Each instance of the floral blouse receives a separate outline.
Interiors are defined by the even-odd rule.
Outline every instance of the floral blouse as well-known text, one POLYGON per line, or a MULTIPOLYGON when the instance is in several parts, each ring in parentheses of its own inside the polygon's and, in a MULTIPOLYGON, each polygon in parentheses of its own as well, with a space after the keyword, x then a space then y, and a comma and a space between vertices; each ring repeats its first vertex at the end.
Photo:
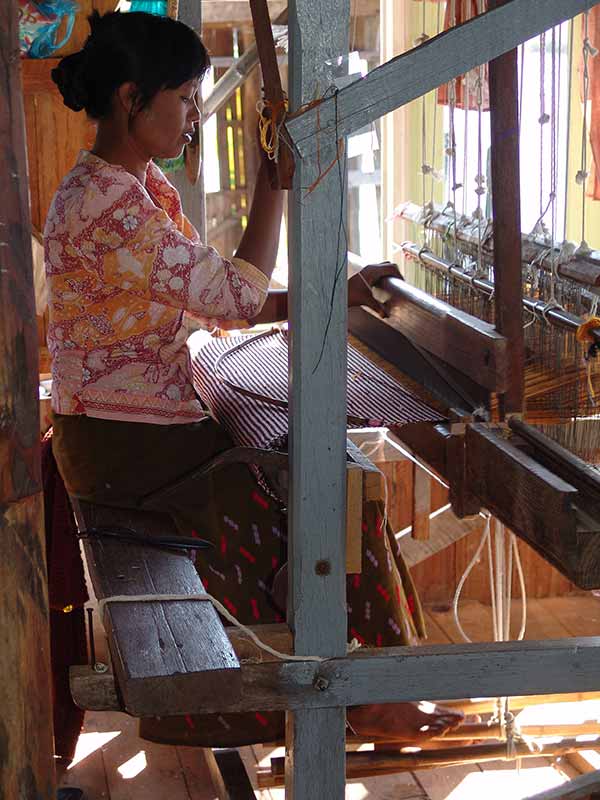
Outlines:
POLYGON ((193 422, 206 415, 193 390, 184 312, 200 320, 204 327, 213 327, 225 320, 248 320, 260 311, 268 293, 268 278, 252 264, 236 258, 228 260, 203 243, 183 213, 179 195, 156 165, 149 163, 145 187, 127 171, 83 150, 75 166, 62 182, 52 202, 44 231, 46 275, 48 280, 50 321, 47 340, 52 357, 53 409, 58 413, 163 424, 193 422))

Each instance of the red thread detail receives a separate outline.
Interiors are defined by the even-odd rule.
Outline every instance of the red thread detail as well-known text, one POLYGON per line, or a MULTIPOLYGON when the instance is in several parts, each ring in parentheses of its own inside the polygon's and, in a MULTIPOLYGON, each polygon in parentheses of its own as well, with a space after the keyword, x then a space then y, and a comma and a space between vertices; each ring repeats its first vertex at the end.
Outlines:
POLYGON ((353 638, 356 638, 363 646, 365 643, 365 639, 357 632, 355 628, 351 627, 350 632, 353 638))
POLYGON ((197 538, 199 538, 199 535, 196 530, 192 530, 191 533, 192 537, 197 538))
POLYGON ((409 610, 412 616, 413 614, 414 616, 415 608, 415 599, 413 594, 409 594, 407 598, 407 602, 409 610))
POLYGON ((244 547, 240 546, 239 551, 241 555, 249 561, 249 562, 255 564, 256 560, 255 556, 253 555, 247 550, 244 547))
POLYGON ((273 556, 272 557, 271 561, 272 567, 272 569, 276 569, 278 566, 279 562, 277 557, 273 556))
POLYGON ((253 501, 265 509, 269 509, 269 503, 254 489, 251 496, 253 501))
POLYGON ((237 609, 235 605, 226 597, 223 598, 223 603, 230 612, 235 615, 237 614, 237 609))
POLYGON ((186 724, 190 730, 194 730, 195 729, 195 725, 191 716, 189 715, 185 715, 185 720, 186 724))
POLYGON ((381 537, 383 532, 383 518, 378 514, 376 517, 376 525, 375 532, 376 536, 381 537))
POLYGON ((258 605, 256 599, 252 598, 251 597, 250 601, 253 617, 257 620, 261 619, 260 618, 260 614, 258 609, 258 605))
POLYGON ((361 575, 356 573, 353 577, 353 586, 355 589, 359 589, 361 584, 361 575))
POLYGON ((225 555, 227 551, 227 540, 225 535, 223 534, 221 537, 220 545, 220 549, 222 554, 225 555))
POLYGON ((376 637, 376 646, 378 647, 382 647, 383 643, 383 638, 381 634, 382 633, 378 633, 376 637))
POLYGON ((267 718, 258 712, 255 712, 255 717, 260 724, 264 727, 268 726, 268 722, 267 718))
POLYGON ((387 601, 385 602, 389 602, 390 598, 390 594, 389 593, 381 584, 377 584, 376 589, 379 594, 387 601))

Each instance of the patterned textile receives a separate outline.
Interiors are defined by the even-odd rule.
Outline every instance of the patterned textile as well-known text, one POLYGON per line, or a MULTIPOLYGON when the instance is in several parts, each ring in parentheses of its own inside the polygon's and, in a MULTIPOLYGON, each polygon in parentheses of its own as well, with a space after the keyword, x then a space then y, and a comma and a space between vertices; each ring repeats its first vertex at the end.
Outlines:
POLYGON ((268 291, 268 278, 252 265, 240 259, 227 260, 200 241, 197 233, 183 214, 179 196, 156 165, 149 163, 145 187, 125 169, 83 151, 75 167, 63 180, 52 202, 44 231, 46 271, 48 278, 50 319, 48 342, 53 361, 53 407, 56 412, 161 424, 182 423, 201 419, 205 414, 192 388, 184 312, 189 312, 208 328, 219 322, 252 318, 262 307, 268 291))
MULTIPOLYGON (((273 593, 275 576, 287 560, 287 520, 280 503, 264 492, 245 465, 233 464, 200 480, 193 478, 180 484, 176 491, 154 508, 171 513, 183 535, 197 535, 212 542, 214 547, 197 555, 196 567, 206 589, 219 599, 241 622, 251 625, 284 621, 285 611, 273 593)), ((160 426, 68 415, 55 415, 54 453, 69 491, 88 500, 134 508, 144 494, 181 478, 233 444, 225 429, 210 418, 186 425, 160 426)), ((392 531, 384 525, 382 505, 370 501, 363 507, 362 574, 347 575, 348 639, 357 638, 361 643, 376 646, 415 644, 424 633, 423 619, 418 597, 392 531)), ((182 716, 140 720, 140 735, 153 741, 203 746, 233 746, 281 738, 284 730, 284 714, 261 711, 254 714, 182 716)))
MULTIPOLYGON (((288 432, 288 409, 237 391, 221 379, 215 372, 215 365, 220 356, 242 343, 242 348, 221 359, 218 373, 232 385, 281 402, 287 401, 288 383, 288 345, 285 331, 276 331, 270 336, 250 341, 250 336, 211 339, 201 347, 196 348, 194 334, 189 342, 192 359, 193 380, 197 391, 214 418, 224 426, 238 445, 268 448, 288 432)), ((365 427, 400 426, 409 422, 438 421, 443 418, 421 401, 350 345, 348 345, 347 405, 350 418, 349 427, 365 427)))

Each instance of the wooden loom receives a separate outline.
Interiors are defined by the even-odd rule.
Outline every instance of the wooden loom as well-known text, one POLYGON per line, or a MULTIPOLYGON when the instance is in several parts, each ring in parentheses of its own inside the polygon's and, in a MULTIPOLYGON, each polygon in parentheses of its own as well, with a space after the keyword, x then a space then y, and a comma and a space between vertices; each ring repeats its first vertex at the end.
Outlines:
MULTIPOLYGON (((323 313, 314 303, 314 288, 329 297, 329 277, 321 264, 337 264, 340 254, 331 232, 344 206, 334 174, 323 179, 307 203, 298 187, 293 194, 292 327, 293 402, 291 462, 292 474, 291 522, 293 530, 291 560, 290 615, 296 655, 321 655, 326 661, 269 662, 239 666, 240 695, 214 676, 215 664, 206 670, 191 662, 177 680, 168 675, 171 691, 204 688, 202 710, 228 711, 279 708, 289 711, 287 786, 297 800, 319 796, 344 797, 344 706, 365 703, 462 696, 466 680, 474 694, 489 695, 597 689, 600 657, 596 643, 583 640, 520 644, 476 645, 460 647, 392 648, 346 656, 343 550, 345 491, 345 421, 340 404, 325 402, 335 392, 342 395, 345 300, 343 286, 334 309, 332 329, 318 370, 313 369, 322 341, 323 313), (331 567, 326 573, 308 568, 325 559, 331 567), (322 407, 323 415, 316 420, 310 409, 322 407), (306 464, 305 452, 312 452, 311 464, 306 464), (322 534, 318 539, 310 534, 318 528, 322 534)), ((593 4, 584 0, 550 0, 535 3, 537 14, 532 13, 532 0, 514 0, 375 71, 362 85, 352 86, 320 105, 319 123, 321 155, 336 156, 338 138, 383 113, 484 61, 511 50, 522 40, 593 4), (435 56, 443 68, 427 69, 435 56), (348 108, 361 108, 359 114, 344 114, 348 108)), ((304 68, 295 73, 291 107, 311 101, 316 91, 323 60, 345 50, 348 2, 297 1, 292 28, 292 58, 304 68), (324 15, 333 21, 326 44, 315 21, 324 15), (312 41, 316 47, 303 58, 297 37, 312 41)), ((464 503, 465 453, 499 453, 501 438, 485 427, 471 426, 465 435, 454 427, 430 431, 426 460, 435 467, 450 469, 455 495, 464 503)), ((289 131, 299 153, 296 187, 311 185, 318 174, 312 143, 318 122, 313 108, 289 123, 289 131)), ((506 460, 526 482, 534 476, 558 510, 570 520, 572 492, 529 462, 522 463, 509 447, 506 460)), ((505 409, 518 414, 520 404, 519 349, 512 335, 511 320, 501 319, 500 335, 505 341, 505 409)), ((18 444, 31 438, 31 424, 17 412, 17 401, 33 397, 35 370, 24 368, 22 352, 8 362, 18 364, 31 383, 15 382, 19 394, 8 410, 14 425, 1 427, 5 442, 18 444)), ((29 744, 15 737, 11 739, 15 763, 33 763, 35 778, 48 800, 52 794, 51 749, 40 743, 35 762, 29 744)), ((13 238, 1 262, 11 276, 19 276, 24 248, 13 238)), ((11 193, 11 218, 27 229, 28 212, 24 194, 11 193)), ((24 161, 22 130, 2 129, 2 143, 24 161)), ((31 690, 23 674, 14 677, 22 711, 27 713, 31 690)), ((37 484, 3 494, 10 505, 36 493, 37 484)), ((27 303, 17 303, 14 311, 34 342, 27 303)), ((22 726, 43 728, 45 699, 22 726)), ((3 186, 16 186, 7 157, 0 168, 3 186)), ((109 677, 94 672, 86 677, 96 686, 109 684, 109 677)), ((14 14, 7 13, 0 28, 14 35, 14 14)), ((14 69, 8 89, 12 101, 20 95, 14 69)), ((478 500, 492 501, 492 487, 482 486, 478 500)), ((501 302, 508 309, 510 282, 502 287, 501 302)), ((3 331, 3 345, 12 341, 14 327, 3 331)), ((233 672, 239 669, 228 650, 223 651, 233 672)), ((43 623, 43 609, 34 608, 31 617, 43 623)), ((146 688, 161 694, 155 675, 146 688)), ((12 52, 13 40, 2 41, 3 51, 12 52)), ((3 524, 2 531, 15 536, 14 526, 3 524)), ((13 307, 3 292, 5 308, 13 307)), ((21 458, 22 448, 11 450, 21 458)))

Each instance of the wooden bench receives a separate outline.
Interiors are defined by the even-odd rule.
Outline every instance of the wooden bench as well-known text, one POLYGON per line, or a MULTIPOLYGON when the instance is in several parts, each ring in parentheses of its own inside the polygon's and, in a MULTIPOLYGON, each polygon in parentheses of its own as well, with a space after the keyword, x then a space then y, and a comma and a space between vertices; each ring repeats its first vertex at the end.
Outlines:
MULTIPOLYGON (((182 714, 200 710, 207 698, 225 690, 232 696, 241 695, 241 671, 238 657, 221 621, 211 602, 203 600, 125 602, 104 605, 103 618, 113 665, 95 663, 87 675, 106 673, 107 680, 104 685, 90 679, 84 692, 86 709, 116 707, 136 717, 182 714)), ((83 534, 82 538, 85 555, 94 592, 100 603, 110 597, 124 595, 196 595, 204 593, 204 587, 187 553, 99 536, 83 534)), ((130 529, 150 539, 178 534, 169 515, 156 512, 126 510, 72 500, 79 532, 106 527, 130 529)), ((232 749, 206 750, 204 754, 219 800, 254 800, 255 795, 238 752, 232 749)), ((81 679, 86 673, 86 668, 72 667, 72 677, 81 679)), ((74 692, 74 700, 81 702, 80 690, 74 692)))

